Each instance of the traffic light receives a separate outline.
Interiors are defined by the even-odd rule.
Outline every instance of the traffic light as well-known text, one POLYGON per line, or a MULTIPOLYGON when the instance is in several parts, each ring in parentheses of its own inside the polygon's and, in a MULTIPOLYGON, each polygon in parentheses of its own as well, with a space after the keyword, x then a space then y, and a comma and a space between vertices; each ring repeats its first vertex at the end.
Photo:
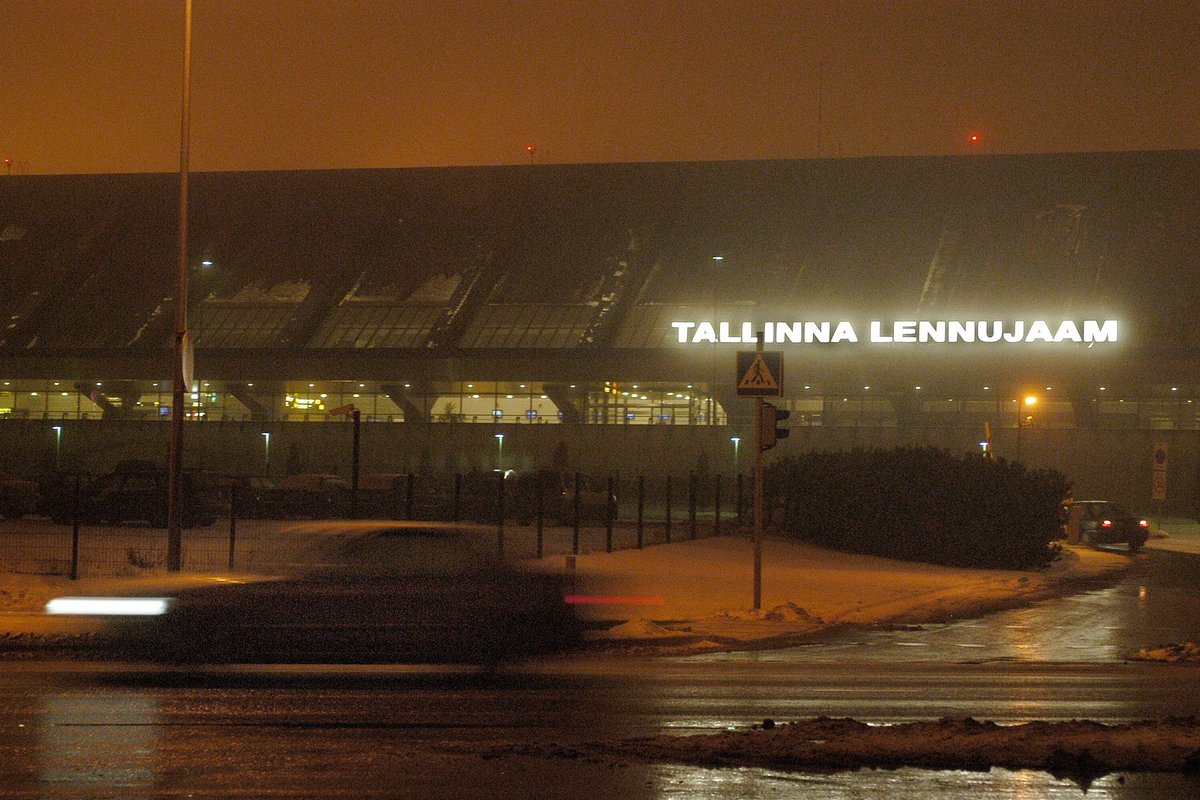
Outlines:
POLYGON ((790 429, 778 426, 778 424, 790 417, 790 411, 776 408, 773 404, 763 402, 762 413, 759 421, 761 434, 761 447, 764 451, 774 447, 778 440, 785 438, 790 434, 790 429))

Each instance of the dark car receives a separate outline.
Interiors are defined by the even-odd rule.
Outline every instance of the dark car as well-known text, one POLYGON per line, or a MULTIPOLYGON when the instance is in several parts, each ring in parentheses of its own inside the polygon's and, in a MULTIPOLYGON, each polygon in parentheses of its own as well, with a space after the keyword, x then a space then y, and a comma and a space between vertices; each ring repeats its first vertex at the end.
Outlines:
POLYGON ((287 476, 272 487, 262 487, 259 496, 262 516, 275 519, 299 518, 318 519, 329 519, 349 516, 351 500, 351 487, 348 481, 336 475, 319 473, 301 473, 287 476))
POLYGON ((245 475, 223 476, 216 480, 222 493, 222 498, 229 506, 238 518, 260 518, 265 516, 265 498, 274 488, 270 480, 262 476, 245 475))
MULTIPOLYGON (((551 524, 566 525, 573 524, 576 516, 575 503, 576 493, 575 476, 571 474, 561 474, 551 470, 536 470, 516 475, 515 480, 510 480, 512 498, 508 507, 509 514, 521 524, 527 524, 535 520, 539 493, 541 497, 543 519, 551 524)), ((581 476, 579 480, 579 522, 600 524, 606 522, 610 513, 615 519, 616 505, 616 495, 609 492, 606 479, 581 476)))
POLYGON ((580 640, 580 624, 565 599, 560 575, 520 570, 496 557, 494 533, 454 524, 341 522, 325 532, 294 568, 277 577, 180 577, 178 586, 144 584, 138 593, 105 597, 101 608, 94 608, 95 598, 55 598, 46 608, 52 613, 109 615, 106 639, 121 657, 176 663, 473 663, 487 665, 570 647, 580 640))
POLYGON ((1073 501, 1067 508, 1066 528, 1068 541, 1072 541, 1077 536, 1078 543, 1096 547, 1123 544, 1131 551, 1138 551, 1145 543, 1149 534, 1148 520, 1132 514, 1114 502, 1101 500, 1073 501))
MULTIPOLYGON (((167 469, 156 467, 138 467, 107 473, 81 485, 78 498, 79 522, 120 524, 130 522, 145 522, 155 527, 166 527, 168 522, 169 473, 167 469)), ((185 471, 181 473, 181 523, 184 527, 211 526, 226 510, 215 478, 201 472, 185 471)), ((67 524, 74 520, 76 498, 73 481, 62 486, 47 502, 47 513, 56 523, 67 524)))
POLYGON ((35 482, 23 479, 0 470, 0 517, 14 519, 18 519, 27 514, 33 513, 39 506, 40 500, 40 494, 38 486, 35 482))

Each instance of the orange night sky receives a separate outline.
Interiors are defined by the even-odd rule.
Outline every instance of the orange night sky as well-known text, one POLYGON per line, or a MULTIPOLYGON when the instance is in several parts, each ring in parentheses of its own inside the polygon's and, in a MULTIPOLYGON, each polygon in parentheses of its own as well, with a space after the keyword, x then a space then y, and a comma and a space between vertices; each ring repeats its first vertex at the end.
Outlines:
MULTIPOLYGON (((191 167, 196 170, 286 169, 523 163, 533 142, 539 163, 631 161, 1192 148, 1200 146, 1200 0, 1065 0, 1061 2, 913 0, 493 0, 194 0, 191 167)), ((175 0, 0 0, 1 46, 0 150, 16 173, 171 171, 178 168, 184 1, 175 0)))

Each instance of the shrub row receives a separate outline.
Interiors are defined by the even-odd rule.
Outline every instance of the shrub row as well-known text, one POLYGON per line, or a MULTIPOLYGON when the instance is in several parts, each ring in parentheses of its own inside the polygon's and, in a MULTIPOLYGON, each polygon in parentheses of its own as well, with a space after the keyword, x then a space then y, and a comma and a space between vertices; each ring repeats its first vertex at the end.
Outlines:
POLYGON ((783 459, 770 465, 764 473, 764 493, 772 524, 797 539, 840 550, 946 565, 986 568, 1021 569, 1045 567, 1060 553, 1060 504, 1071 485, 1060 472, 1027 469, 1022 465, 972 454, 960 456, 934 448, 899 448, 813 453, 783 459))

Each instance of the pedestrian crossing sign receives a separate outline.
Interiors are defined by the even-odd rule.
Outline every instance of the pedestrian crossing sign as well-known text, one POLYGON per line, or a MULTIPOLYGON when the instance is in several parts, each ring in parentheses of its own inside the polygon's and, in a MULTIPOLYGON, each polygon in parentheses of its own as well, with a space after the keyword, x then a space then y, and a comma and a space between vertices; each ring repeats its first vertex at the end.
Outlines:
POLYGON ((778 397, 782 395, 783 373, 782 351, 738 351, 737 358, 736 394, 740 397, 778 397))

